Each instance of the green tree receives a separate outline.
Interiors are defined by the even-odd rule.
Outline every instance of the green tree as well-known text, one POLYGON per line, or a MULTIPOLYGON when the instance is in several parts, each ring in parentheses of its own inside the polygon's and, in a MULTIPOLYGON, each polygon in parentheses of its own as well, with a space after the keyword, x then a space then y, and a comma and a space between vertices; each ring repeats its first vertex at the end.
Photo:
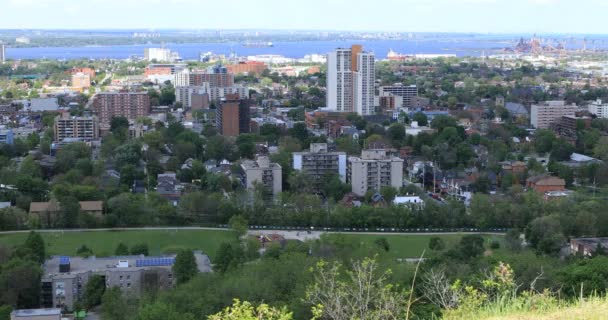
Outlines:
POLYGON ((124 256, 129 255, 129 250, 127 246, 124 243, 120 242, 117 246, 115 250, 115 255, 118 256, 124 256))
POLYGON ((134 255, 141 255, 148 256, 149 254, 149 249, 147 244, 145 243, 141 243, 139 244, 133 245, 130 250, 131 254, 134 255))
POLYGON ((131 319, 132 309, 134 305, 133 301, 130 301, 127 296, 123 296, 119 287, 114 286, 110 288, 106 289, 102 297, 101 314, 104 320, 126 320, 131 319))
POLYGON ((289 320, 293 319, 292 313, 288 311, 285 307, 282 309, 277 309, 264 304, 259 305, 258 307, 254 307, 251 303, 245 301, 241 303, 238 299, 235 299, 233 305, 216 314, 209 316, 207 320, 256 320, 260 319, 269 320, 289 320))
POLYGON ((445 248, 445 244, 443 240, 439 237, 431 237, 429 240, 429 246, 428 244, 429 249, 436 251, 440 251, 444 249, 445 248))
POLYGON ((484 252, 484 240, 482 236, 478 235, 466 235, 461 238, 458 248, 462 257, 467 258, 472 258, 476 257, 480 255, 484 252))
POLYGON ((85 286, 84 300, 85 308, 89 309, 100 304, 101 304, 102 298, 105 291, 105 282, 104 278, 100 275, 92 275, 85 286))
POLYGON ((45 244, 43 239, 42 239, 41 235, 31 230, 23 246, 30 251, 35 259, 35 261, 41 264, 45 262, 46 256, 45 244))
POLYGON ((558 218, 553 216, 545 216, 534 219, 527 227, 525 231, 527 241, 540 253, 553 254, 557 253, 565 243, 566 239, 563 234, 561 225, 558 218))
POLYGON ((428 120, 427 116, 423 113, 422 112, 418 112, 413 115, 412 120, 417 122, 419 126, 427 126, 428 124, 428 120))
POLYGON ((93 251, 85 245, 82 245, 82 246, 78 248, 76 252, 78 256, 85 257, 85 258, 90 256, 93 255, 93 251))
POLYGON ((236 232, 238 238, 244 237, 247 233, 248 229, 248 222, 246 218, 241 215, 238 215, 231 217, 229 221, 230 228, 236 232))
POLYGON ((398 192, 398 190, 391 186, 384 186, 380 188, 380 193, 384 199, 387 203, 392 203, 396 196, 398 192))
POLYGON ((374 244, 379 248, 385 251, 386 252, 390 251, 390 245, 387 239, 385 238, 376 238, 378 239, 374 240, 374 244))
POLYGON ((0 320, 11 320, 11 317, 12 307, 8 305, 3 305, 1 306, 0 307, 0 320))
POLYGON ((198 268, 193 251, 191 250, 181 250, 177 255, 172 270, 175 276, 177 283, 180 284, 188 282, 191 279, 198 273, 198 268))
POLYGON ((196 318, 190 313, 182 313, 178 312, 174 306, 172 305, 161 302, 155 302, 157 303, 147 304, 143 305, 138 312, 136 320, 195 320, 196 318))
POLYGON ((387 132, 388 137, 393 143, 394 144, 398 145, 402 142, 405 137, 405 129, 404 125, 399 123, 395 123, 390 126, 387 132))
POLYGON ((40 301, 40 282, 42 271, 38 262, 16 258, 2 265, 2 271, 0 274, 0 305, 12 305, 19 309, 23 309, 38 308, 40 301))
POLYGON ((405 308, 404 297, 387 283, 390 271, 381 272, 376 260, 368 259, 354 262, 351 269, 344 273, 342 265, 337 263, 330 264, 322 261, 316 267, 314 284, 307 288, 305 301, 310 305, 317 307, 312 309, 318 312, 322 319, 400 319, 405 318, 405 308))

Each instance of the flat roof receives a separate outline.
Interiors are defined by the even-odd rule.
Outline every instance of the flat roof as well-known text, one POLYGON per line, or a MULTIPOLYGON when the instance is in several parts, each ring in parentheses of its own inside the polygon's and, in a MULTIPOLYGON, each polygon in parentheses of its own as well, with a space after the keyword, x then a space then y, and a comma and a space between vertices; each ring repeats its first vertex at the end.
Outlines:
POLYGON ((12 316, 17 317, 23 317, 42 316, 61 315, 61 309, 55 308, 49 308, 47 309, 25 309, 15 310, 11 312, 12 316))
MULTIPOLYGON (((70 257, 70 272, 60 273, 59 268, 60 262, 63 256, 53 256, 45 261, 43 268, 43 276, 62 276, 71 277, 78 274, 90 271, 95 271, 95 272, 111 270, 132 271, 149 268, 148 266, 144 267, 136 267, 136 261, 142 259, 146 259, 175 258, 176 255, 158 256, 130 255, 128 256, 96 257, 92 256, 86 258, 80 257, 70 257), (128 267, 118 268, 119 261, 128 261, 128 267)), ((200 272, 211 272, 211 265, 208 256, 199 251, 195 251, 194 254, 200 272)), ((154 266, 154 268, 169 268, 172 266, 154 266)))

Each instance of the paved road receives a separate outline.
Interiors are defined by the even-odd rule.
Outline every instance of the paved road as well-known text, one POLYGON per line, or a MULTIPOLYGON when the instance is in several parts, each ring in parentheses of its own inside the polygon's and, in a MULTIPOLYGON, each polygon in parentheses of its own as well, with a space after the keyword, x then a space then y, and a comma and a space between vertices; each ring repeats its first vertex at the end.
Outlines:
MULTIPOLYGON (((270 230, 249 230, 247 234, 254 236, 258 236, 262 234, 279 234, 287 239, 308 240, 318 239, 323 234, 352 234, 375 235, 403 235, 414 236, 418 235, 422 236, 435 235, 452 235, 475 234, 505 235, 499 232, 408 232, 351 232, 329 231, 314 231, 270 230)), ((194 227, 144 227, 140 228, 113 228, 91 229, 46 229, 36 230, 36 232, 45 233, 92 232, 113 231, 165 231, 196 230, 225 231, 229 228, 194 227)), ((31 230, 21 230, 17 231, 2 231, 0 234, 6 234, 29 233, 31 230)))

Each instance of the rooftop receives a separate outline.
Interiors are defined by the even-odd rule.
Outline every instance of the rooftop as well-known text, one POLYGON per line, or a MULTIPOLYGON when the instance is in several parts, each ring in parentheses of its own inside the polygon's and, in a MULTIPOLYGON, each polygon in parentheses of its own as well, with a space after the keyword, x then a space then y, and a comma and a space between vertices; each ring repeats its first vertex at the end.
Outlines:
MULTIPOLYGON (((66 256, 53 256, 45 261, 43 268, 43 274, 47 276, 64 276, 69 278, 77 274, 91 271, 98 272, 116 270, 120 269, 124 271, 135 271, 152 267, 149 263, 136 262, 140 260, 150 261, 164 259, 174 259, 176 255, 160 256, 129 255, 129 256, 98 257, 92 256, 86 258, 80 257, 70 257, 70 272, 64 273, 59 273, 59 266, 61 261, 65 261, 66 256), (126 263, 121 263, 119 268, 119 261, 126 263)), ((208 256, 199 251, 194 251, 195 257, 200 272, 211 272, 211 264, 208 256)), ((171 267, 173 263, 169 264, 159 265, 153 267, 158 267, 166 268, 171 267)))
POLYGON ((55 308, 50 308, 46 309, 24 309, 16 310, 12 311, 11 315, 14 317, 25 317, 40 316, 44 316, 61 315, 61 309, 55 308))

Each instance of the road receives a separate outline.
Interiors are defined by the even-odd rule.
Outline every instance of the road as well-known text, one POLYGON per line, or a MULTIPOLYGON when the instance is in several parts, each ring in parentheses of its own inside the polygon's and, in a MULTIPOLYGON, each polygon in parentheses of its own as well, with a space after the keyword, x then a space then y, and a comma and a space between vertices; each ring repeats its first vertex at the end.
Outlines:
MULTIPOLYGON (((504 232, 352 232, 330 231, 304 231, 282 230, 249 230, 248 234, 252 236, 258 236, 262 234, 279 234, 287 239, 302 240, 300 241, 319 239, 322 234, 350 234, 373 235, 397 235, 410 236, 449 235, 481 234, 494 235, 504 235, 504 232)), ((93 232, 114 231, 168 231, 191 230, 226 231, 230 229, 226 228, 196 227, 142 227, 140 228, 113 228, 91 229, 47 229, 35 230, 36 232, 45 233, 93 232)), ((1 231, 0 235, 5 234, 29 233, 31 230, 21 230, 17 231, 1 231)))

